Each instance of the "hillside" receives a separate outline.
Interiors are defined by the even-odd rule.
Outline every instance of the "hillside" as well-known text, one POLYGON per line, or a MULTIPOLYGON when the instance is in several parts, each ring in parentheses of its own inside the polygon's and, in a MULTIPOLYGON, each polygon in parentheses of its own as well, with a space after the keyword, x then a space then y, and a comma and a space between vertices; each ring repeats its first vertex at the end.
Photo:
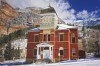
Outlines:
POLYGON ((27 28, 26 26, 21 26, 21 27, 18 25, 13 25, 12 21, 16 16, 20 16, 19 15, 14 8, 13 8, 6 2, 2 0, 1 2, 0 0, 1 5, 0 6, 0 37, 4 36, 2 35, 7 35, 7 29, 6 24, 9 19, 10 21, 10 26, 8 34, 9 34, 15 31, 20 29, 27 28))
POLYGON ((0 24, 4 24, 3 25, 7 22, 8 19, 11 20, 17 16, 19 14, 15 11, 16 10, 9 5, 9 4, 4 1, 1 1, 0 10, 0 24))
MULTIPOLYGON (((0 37, 8 33, 6 33, 6 29, 5 25, 8 19, 11 20, 16 16, 18 15, 16 12, 9 4, 2 0, 0 3, 1 3, 0 8, 0 37)), ((10 32, 13 32, 14 28, 13 29, 11 28, 10 32)))

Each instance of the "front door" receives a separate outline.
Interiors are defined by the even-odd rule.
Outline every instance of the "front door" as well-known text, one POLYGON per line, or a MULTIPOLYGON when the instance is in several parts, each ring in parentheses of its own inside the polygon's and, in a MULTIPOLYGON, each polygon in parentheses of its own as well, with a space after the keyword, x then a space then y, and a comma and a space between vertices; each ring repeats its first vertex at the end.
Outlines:
POLYGON ((45 47, 43 51, 43 59, 49 59, 50 57, 50 52, 49 47, 45 47))

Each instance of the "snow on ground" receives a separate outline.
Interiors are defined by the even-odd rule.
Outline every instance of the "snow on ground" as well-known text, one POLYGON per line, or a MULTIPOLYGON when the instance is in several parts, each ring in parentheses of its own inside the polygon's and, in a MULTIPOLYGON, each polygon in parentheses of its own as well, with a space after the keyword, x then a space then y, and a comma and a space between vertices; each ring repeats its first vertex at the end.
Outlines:
MULTIPOLYGON (((90 59, 86 59, 72 60, 62 61, 57 63, 53 63, 47 64, 43 63, 41 64, 37 64, 33 63, 31 64, 17 65, 12 65, 13 66, 100 66, 100 58, 92 58, 90 59)), ((25 59, 19 59, 21 60, 10 61, 6 61, 3 63, 15 62, 13 63, 17 62, 15 63, 21 62, 25 62, 25 59)), ((10 66, 11 66, 11 65, 10 65, 10 66)))
POLYGON ((25 66, 32 66, 30 65, 35 66, 100 66, 100 60, 95 60, 97 61, 91 61, 79 62, 71 62, 67 63, 69 62, 65 63, 58 63, 46 64, 37 65, 33 64, 27 65, 25 66))

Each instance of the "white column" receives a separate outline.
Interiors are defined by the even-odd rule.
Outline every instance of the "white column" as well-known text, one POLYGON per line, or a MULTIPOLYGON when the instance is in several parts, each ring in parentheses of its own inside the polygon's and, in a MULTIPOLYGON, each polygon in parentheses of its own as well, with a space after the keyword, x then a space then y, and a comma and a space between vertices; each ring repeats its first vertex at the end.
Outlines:
POLYGON ((39 48, 41 47, 37 47, 37 59, 41 59, 39 53, 39 48))
POLYGON ((37 47, 37 58, 38 60, 39 48, 39 47, 37 47))
POLYGON ((42 59, 41 56, 41 46, 39 52, 40 50, 40 59, 42 59))
POLYGON ((50 58, 49 56, 50 60, 52 57, 51 53, 52 55, 51 50, 51 46, 49 47, 50 53, 50 58))

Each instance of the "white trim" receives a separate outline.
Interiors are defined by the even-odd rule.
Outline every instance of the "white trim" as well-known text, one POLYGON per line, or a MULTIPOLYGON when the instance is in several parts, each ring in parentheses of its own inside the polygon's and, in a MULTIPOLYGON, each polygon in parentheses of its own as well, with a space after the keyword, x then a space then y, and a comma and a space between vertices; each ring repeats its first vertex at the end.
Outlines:
MULTIPOLYGON (((53 45, 51 44, 49 44, 45 42, 43 43, 41 43, 35 46, 37 46, 37 59, 41 59, 41 49, 40 51, 40 55, 39 52, 39 48, 44 47, 42 48, 46 47, 49 47, 50 54, 49 59, 52 59, 53 57, 53 53, 52 55, 53 51, 51 50, 51 46, 53 49, 53 45)), ((44 49, 43 50, 44 52, 44 49)))
POLYGON ((59 50, 59 56, 64 56, 64 48, 62 47, 60 47, 59 50), (62 50, 63 51, 63 55, 60 55, 60 50, 62 50))
POLYGON ((64 50, 64 48, 62 47, 60 47, 59 50, 64 50))
POLYGON ((50 44, 49 44, 45 42, 41 43, 35 46, 40 47, 52 47, 54 45, 50 44))

